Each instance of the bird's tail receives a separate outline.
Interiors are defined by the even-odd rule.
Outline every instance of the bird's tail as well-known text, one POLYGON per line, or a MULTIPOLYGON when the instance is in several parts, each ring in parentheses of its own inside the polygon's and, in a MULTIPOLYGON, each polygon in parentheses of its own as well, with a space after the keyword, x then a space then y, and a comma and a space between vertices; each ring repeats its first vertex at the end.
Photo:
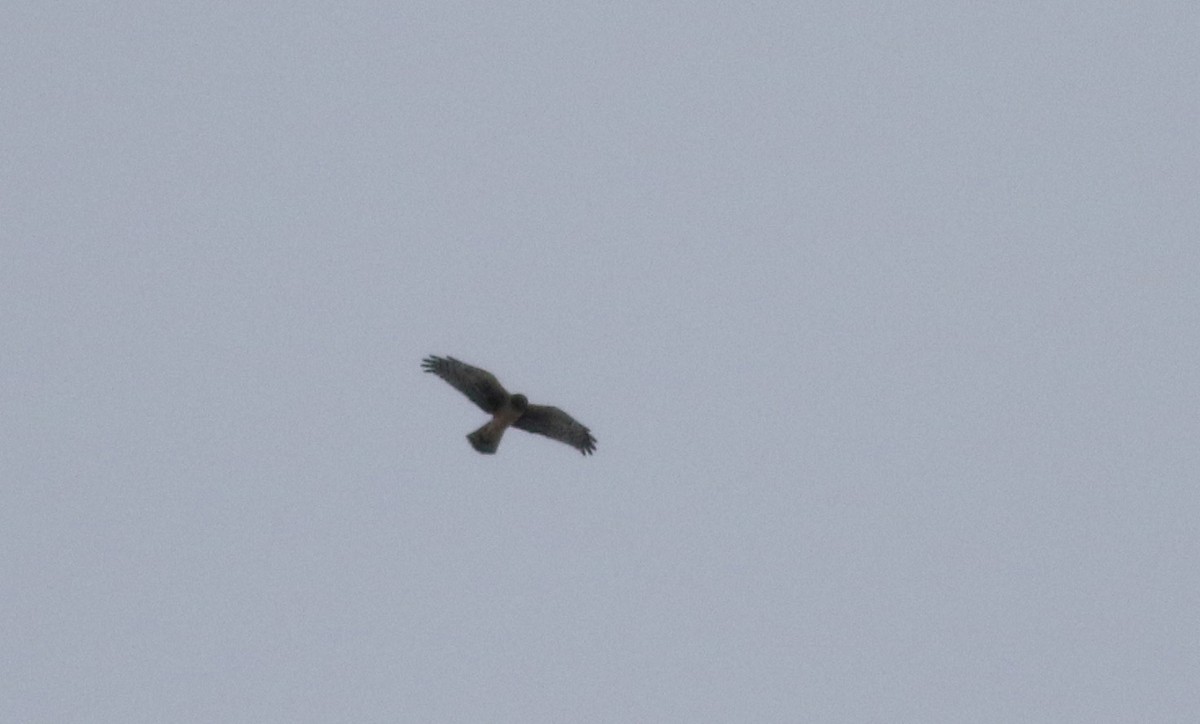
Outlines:
POLYGON ((483 454, 494 454, 497 450, 503 434, 506 428, 495 424, 490 421, 475 431, 467 435, 467 438, 474 449, 483 454))

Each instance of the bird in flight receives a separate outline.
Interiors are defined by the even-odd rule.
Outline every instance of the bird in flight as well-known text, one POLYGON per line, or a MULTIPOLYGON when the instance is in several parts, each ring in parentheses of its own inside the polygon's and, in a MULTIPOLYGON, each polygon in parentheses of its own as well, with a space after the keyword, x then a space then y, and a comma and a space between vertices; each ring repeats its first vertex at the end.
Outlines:
POLYGON ((492 419, 466 437, 479 453, 494 454, 506 429, 510 426, 554 439, 572 446, 585 455, 593 454, 597 442, 586 427, 556 407, 529 404, 525 395, 508 393, 494 375, 484 370, 464 363, 452 357, 429 356, 422 361, 423 369, 443 379, 486 412, 492 415, 492 419))

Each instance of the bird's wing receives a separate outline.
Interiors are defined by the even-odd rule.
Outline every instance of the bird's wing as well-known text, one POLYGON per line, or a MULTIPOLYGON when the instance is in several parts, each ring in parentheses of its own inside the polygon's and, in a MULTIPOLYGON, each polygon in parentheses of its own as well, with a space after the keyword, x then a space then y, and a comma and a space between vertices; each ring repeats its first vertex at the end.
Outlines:
POLYGON ((425 371, 435 374, 468 397, 473 402, 487 413, 495 413, 510 396, 494 375, 482 369, 464 363, 452 357, 429 356, 423 360, 422 366, 425 371))
POLYGON ((593 454, 597 440, 591 435, 589 429, 555 406, 529 405, 524 413, 513 423, 514 427, 533 433, 540 434, 570 445, 581 451, 584 455, 593 454))

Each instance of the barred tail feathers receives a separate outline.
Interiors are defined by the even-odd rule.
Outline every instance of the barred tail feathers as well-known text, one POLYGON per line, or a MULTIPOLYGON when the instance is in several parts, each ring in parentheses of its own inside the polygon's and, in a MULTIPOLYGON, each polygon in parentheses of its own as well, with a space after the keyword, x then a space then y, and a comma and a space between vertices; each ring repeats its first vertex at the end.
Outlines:
POLYGON ((497 450, 506 426, 497 425, 493 419, 465 437, 476 451, 485 454, 494 454, 497 450))

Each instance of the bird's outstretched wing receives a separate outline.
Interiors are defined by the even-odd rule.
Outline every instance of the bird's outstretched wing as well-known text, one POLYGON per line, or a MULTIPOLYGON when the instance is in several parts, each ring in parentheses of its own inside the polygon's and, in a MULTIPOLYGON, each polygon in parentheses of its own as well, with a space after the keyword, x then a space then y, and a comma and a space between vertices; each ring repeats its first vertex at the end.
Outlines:
POLYGON ((435 374, 468 397, 473 402, 487 413, 495 413, 510 396, 494 375, 482 369, 464 363, 452 357, 429 356, 423 360, 422 366, 425 371, 435 374))
POLYGON ((596 442, 589 429, 555 406, 529 405, 526 410, 513 424, 514 427, 533 433, 540 434, 565 443, 579 450, 585 455, 593 454, 596 442))

